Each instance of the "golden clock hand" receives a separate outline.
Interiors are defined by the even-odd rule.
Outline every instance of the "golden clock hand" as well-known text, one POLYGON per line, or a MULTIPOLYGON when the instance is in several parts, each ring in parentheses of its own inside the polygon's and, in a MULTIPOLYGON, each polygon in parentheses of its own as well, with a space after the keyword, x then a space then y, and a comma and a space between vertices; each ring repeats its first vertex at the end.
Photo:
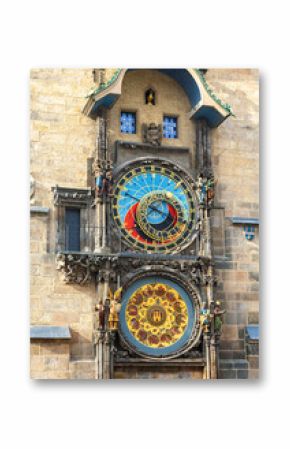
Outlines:
MULTIPOLYGON (((160 209, 153 207, 155 206, 149 205, 148 208, 149 208, 159 213, 159 214, 164 216, 165 214, 167 217, 167 213, 164 212, 159 210, 160 209)), ((137 201, 140 201, 140 198, 137 198, 130 194, 126 192, 125 191, 125 196, 128 196, 137 201)))

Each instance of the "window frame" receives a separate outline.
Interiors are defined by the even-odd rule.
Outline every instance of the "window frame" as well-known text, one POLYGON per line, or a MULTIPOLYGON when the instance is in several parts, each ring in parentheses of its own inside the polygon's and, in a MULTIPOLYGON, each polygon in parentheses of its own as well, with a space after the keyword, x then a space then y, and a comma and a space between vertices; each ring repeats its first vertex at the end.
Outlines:
POLYGON ((178 115, 170 114, 163 114, 162 123, 162 135, 163 139, 174 140, 176 140, 180 138, 179 121, 179 117, 178 115), (176 120, 176 137, 168 137, 164 136, 164 124, 165 118, 174 119, 176 120))
POLYGON ((92 190, 91 188, 84 189, 72 188, 68 188, 56 186, 52 188, 54 195, 54 204, 56 207, 56 225, 55 242, 56 252, 62 251, 73 252, 75 251, 67 249, 66 242, 66 208, 79 209, 80 213, 80 252, 84 252, 91 251, 94 247, 94 231, 95 213, 91 206, 93 201, 92 190))
POLYGON ((119 120, 119 132, 124 135, 136 135, 137 133, 137 115, 137 111, 135 110, 126 110, 122 109, 121 111, 120 109, 119 120), (121 120, 122 114, 131 114, 135 116, 135 132, 133 133, 123 132, 121 128, 121 120))
POLYGON ((65 209, 64 213, 65 219, 65 235, 64 237, 65 251, 80 252, 81 248, 81 208, 79 207, 66 206, 65 209), (69 214, 67 213, 72 211, 77 211, 78 213, 78 242, 77 240, 78 245, 78 249, 74 248, 71 247, 70 242, 70 238, 72 235, 69 230, 68 227, 67 219, 69 214))

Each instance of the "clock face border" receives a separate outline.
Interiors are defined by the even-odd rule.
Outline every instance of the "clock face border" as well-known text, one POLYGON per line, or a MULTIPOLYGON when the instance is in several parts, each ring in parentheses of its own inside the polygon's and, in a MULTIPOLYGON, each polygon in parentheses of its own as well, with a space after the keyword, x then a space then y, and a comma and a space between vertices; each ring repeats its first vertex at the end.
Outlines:
MULTIPOLYGON (((197 233, 196 226, 199 214, 195 189, 195 183, 193 179, 186 170, 166 159, 156 157, 147 158, 140 158, 124 164, 115 171, 113 175, 114 183, 112 206, 112 218, 114 223, 121 235, 122 241, 126 246, 141 252, 159 254, 178 253, 192 244, 196 237, 197 233), (154 235, 154 229, 147 222, 140 223, 141 232, 128 232, 130 225, 120 213, 120 207, 119 202, 124 199, 123 191, 126 184, 136 177, 147 173, 160 175, 174 183, 179 185, 178 189, 186 200, 186 208, 185 213, 188 214, 186 222, 182 220, 182 208, 177 199, 173 197, 168 199, 168 203, 172 204, 172 210, 178 212, 174 228, 169 231, 160 231, 161 240, 169 238, 162 243, 146 242, 145 238, 142 239, 142 231, 148 232, 149 234, 154 235), (175 234, 178 236, 174 239, 170 240, 175 234), (178 235, 178 229, 180 229, 180 235, 178 235)), ((152 208, 154 213, 154 203, 150 204, 150 198, 144 199, 146 195, 137 199, 140 201, 136 203, 141 211, 146 205, 146 199, 149 204, 147 207, 152 208)), ((149 192, 154 200, 154 194, 160 205, 162 191, 158 190, 149 192)), ((144 232, 145 237, 149 240, 144 232)), ((167 203, 167 199, 163 201, 167 203)))
MULTIPOLYGON (((201 336, 200 316, 201 302, 201 295, 198 288, 189 284, 185 279, 165 270, 159 271, 152 270, 150 273, 144 273, 144 271, 134 275, 128 282, 124 284, 119 319, 119 334, 125 346, 135 353, 145 358, 160 360, 176 358, 198 344, 201 336), (162 348, 158 348, 144 344, 132 334, 128 320, 128 307, 130 307, 131 300, 138 291, 143 288, 152 284, 164 284, 173 289, 181 296, 186 306, 189 313, 186 330, 182 333, 181 338, 172 344, 162 348)), ((162 308, 162 303, 157 307, 162 308)), ((161 326, 164 320, 160 321, 161 326)))

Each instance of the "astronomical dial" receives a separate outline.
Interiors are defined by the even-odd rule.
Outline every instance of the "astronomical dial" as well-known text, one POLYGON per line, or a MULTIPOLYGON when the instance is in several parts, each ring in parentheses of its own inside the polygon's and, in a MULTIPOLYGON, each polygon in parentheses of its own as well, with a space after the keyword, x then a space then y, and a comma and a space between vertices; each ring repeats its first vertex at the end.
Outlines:
POLYGON ((131 348, 137 352, 152 357, 165 357, 184 349, 188 343, 194 332, 198 305, 192 301, 191 297, 184 287, 177 282, 166 278, 162 276, 149 276, 137 280, 130 285, 123 295, 120 314, 120 329, 123 336, 131 348))
POLYGON ((193 241, 196 220, 195 195, 187 175, 170 164, 164 165, 161 160, 153 160, 130 164, 122 172, 116 182, 113 204, 113 214, 115 222, 120 229, 123 237, 127 244, 142 251, 151 252, 178 252, 193 241))

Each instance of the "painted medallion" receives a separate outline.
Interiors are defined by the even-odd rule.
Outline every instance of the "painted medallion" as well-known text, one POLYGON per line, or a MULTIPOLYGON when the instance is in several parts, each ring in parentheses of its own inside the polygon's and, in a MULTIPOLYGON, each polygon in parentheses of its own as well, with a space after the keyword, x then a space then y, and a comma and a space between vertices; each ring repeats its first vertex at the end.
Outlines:
POLYGON ((195 309, 191 299, 183 287, 177 283, 165 278, 153 277, 149 277, 137 281, 131 285, 124 295, 122 302, 120 317, 121 330, 123 335, 129 344, 138 351, 151 356, 165 356, 181 349, 187 342, 191 335, 195 322, 195 309))

